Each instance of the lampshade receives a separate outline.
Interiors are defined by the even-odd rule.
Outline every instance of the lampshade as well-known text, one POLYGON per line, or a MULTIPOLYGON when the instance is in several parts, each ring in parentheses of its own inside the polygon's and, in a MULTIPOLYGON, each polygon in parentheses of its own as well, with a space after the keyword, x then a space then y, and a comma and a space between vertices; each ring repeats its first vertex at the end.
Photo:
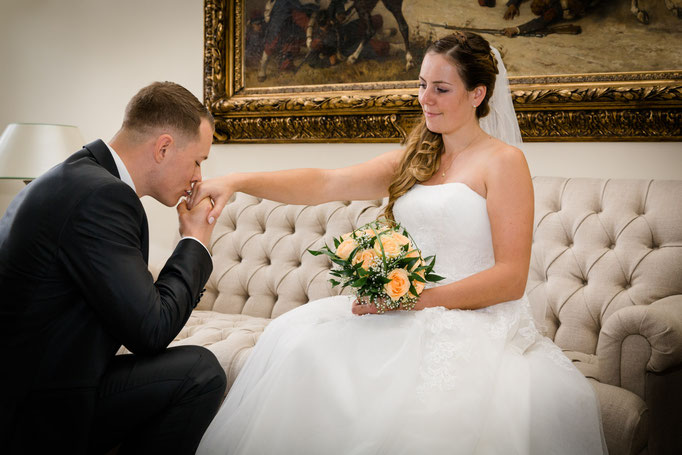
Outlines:
POLYGON ((26 181, 34 179, 75 152, 82 148, 85 142, 82 135, 77 127, 66 125, 22 123, 14 123, 8 125, 0 138, 0 179, 20 179, 26 181))

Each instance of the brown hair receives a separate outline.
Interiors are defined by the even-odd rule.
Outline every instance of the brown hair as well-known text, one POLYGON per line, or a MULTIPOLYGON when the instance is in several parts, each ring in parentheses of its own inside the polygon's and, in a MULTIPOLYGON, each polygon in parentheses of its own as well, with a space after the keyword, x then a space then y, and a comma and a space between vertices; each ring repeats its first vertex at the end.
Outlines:
MULTIPOLYGON (((476 109, 476 115, 479 119, 486 116, 489 112, 489 100, 492 95, 498 70, 496 60, 487 41, 479 35, 469 32, 458 31, 450 35, 444 37, 429 46, 426 53, 434 53, 448 56, 454 63, 467 90, 471 91, 476 87, 482 85, 487 89, 484 99, 476 109)), ((396 200, 407 192, 414 184, 425 181, 432 177, 438 169, 443 151, 443 142, 441 134, 431 132, 426 126, 423 116, 421 122, 413 129, 404 142, 405 151, 394 177, 389 187, 389 199, 383 215, 389 219, 393 219, 393 207, 396 200)))
POLYGON ((123 128, 139 134, 149 134, 151 130, 159 128, 168 128, 178 133, 184 138, 190 140, 196 139, 199 134, 199 129, 202 119, 206 119, 213 125, 213 117, 204 105, 190 92, 180 85, 172 82, 155 82, 143 88, 131 99, 126 108, 123 123, 123 128))

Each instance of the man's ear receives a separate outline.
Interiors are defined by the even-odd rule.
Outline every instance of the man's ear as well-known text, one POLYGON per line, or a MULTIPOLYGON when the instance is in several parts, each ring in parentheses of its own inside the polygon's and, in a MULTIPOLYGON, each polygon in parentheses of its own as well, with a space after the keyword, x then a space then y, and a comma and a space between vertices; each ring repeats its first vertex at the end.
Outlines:
POLYGON ((154 148, 153 152, 154 156, 154 160, 158 163, 161 163, 167 155, 169 146, 173 145, 174 141, 172 136, 168 134, 161 134, 156 140, 154 144, 154 148))

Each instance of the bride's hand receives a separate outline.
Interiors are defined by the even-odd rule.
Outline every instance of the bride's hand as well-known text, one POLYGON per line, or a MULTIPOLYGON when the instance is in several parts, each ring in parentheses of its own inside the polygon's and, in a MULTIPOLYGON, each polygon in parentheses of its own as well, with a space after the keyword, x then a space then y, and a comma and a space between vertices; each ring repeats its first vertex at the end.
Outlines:
MULTIPOLYGON (((360 297, 355 300, 352 305, 352 313, 357 315, 372 314, 379 314, 378 310, 375 304, 369 301, 369 297, 360 297)), ((387 309, 386 311, 397 311, 395 310, 387 309)))
POLYGON ((352 305, 352 313, 357 315, 372 314, 377 314, 378 312, 376 307, 373 303, 369 302, 369 299, 365 297, 360 297, 355 300, 352 305))
POLYGON ((187 201, 187 205, 190 210, 198 203, 208 196, 214 204, 212 210, 208 213, 207 220, 209 224, 213 224, 221 213, 227 202, 232 196, 234 192, 232 188, 230 175, 224 176, 195 183, 192 189, 192 193, 187 201))

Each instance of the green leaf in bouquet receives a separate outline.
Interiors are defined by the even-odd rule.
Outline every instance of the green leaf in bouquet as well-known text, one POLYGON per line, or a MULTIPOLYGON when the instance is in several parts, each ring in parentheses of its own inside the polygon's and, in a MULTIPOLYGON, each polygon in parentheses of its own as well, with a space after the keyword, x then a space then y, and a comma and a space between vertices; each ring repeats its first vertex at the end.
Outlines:
POLYGON ((426 267, 425 268, 426 273, 430 273, 433 269, 435 265, 435 256, 430 256, 424 259, 426 267))
POLYGON ((340 282, 333 279, 331 279, 329 280, 333 288, 334 287, 335 287, 341 284, 340 282))
POLYGON ((324 252, 322 251, 308 249, 307 251, 314 256, 318 256, 322 254, 324 254, 324 252))
POLYGON ((363 266, 361 265, 363 264, 359 263, 355 265, 358 276, 363 277, 368 276, 366 277, 370 276, 370 272, 361 267, 363 266))
POLYGON ((341 271, 342 275, 348 277, 350 277, 356 275, 357 273, 354 269, 350 268, 343 268, 341 271))
POLYGON ((352 250, 348 257, 346 261, 350 264, 352 264, 352 262, 356 254, 360 251, 362 250, 361 245, 359 245, 354 249, 352 250))
POLYGON ((412 282, 410 284, 409 294, 410 293, 415 296, 418 296, 419 294, 414 286, 412 282))
POLYGON ((367 282, 368 276, 363 276, 365 277, 360 278, 354 282, 352 284, 353 287, 362 287, 367 282))
POLYGON ((319 250, 316 251, 317 254, 313 253, 313 250, 307 250, 312 253, 310 254, 317 255, 322 254, 326 255, 332 259, 338 259, 338 256, 325 245, 324 247, 319 250))
POLYGON ((431 273, 433 268, 434 267, 426 265, 422 265, 411 271, 414 273, 420 273, 420 274, 425 276, 431 273))
POLYGON ((340 259, 334 255, 334 256, 329 255, 332 262, 343 267, 344 267, 346 263, 347 262, 341 259, 340 259))
POLYGON ((425 283, 427 282, 426 279, 419 274, 418 273, 414 273, 410 275, 410 279, 413 280, 419 281, 420 282, 425 283))
POLYGON ((405 258, 406 260, 406 265, 408 270, 410 270, 414 269, 415 265, 419 262, 420 258, 418 257, 414 257, 416 258, 405 258))
POLYGON ((440 281, 444 279, 445 278, 436 274, 431 273, 426 275, 426 279, 432 282, 435 282, 440 281))
POLYGON ((388 268, 387 259, 382 242, 379 241, 378 244, 380 248, 381 252, 381 253, 380 257, 384 266, 384 268, 388 268))

